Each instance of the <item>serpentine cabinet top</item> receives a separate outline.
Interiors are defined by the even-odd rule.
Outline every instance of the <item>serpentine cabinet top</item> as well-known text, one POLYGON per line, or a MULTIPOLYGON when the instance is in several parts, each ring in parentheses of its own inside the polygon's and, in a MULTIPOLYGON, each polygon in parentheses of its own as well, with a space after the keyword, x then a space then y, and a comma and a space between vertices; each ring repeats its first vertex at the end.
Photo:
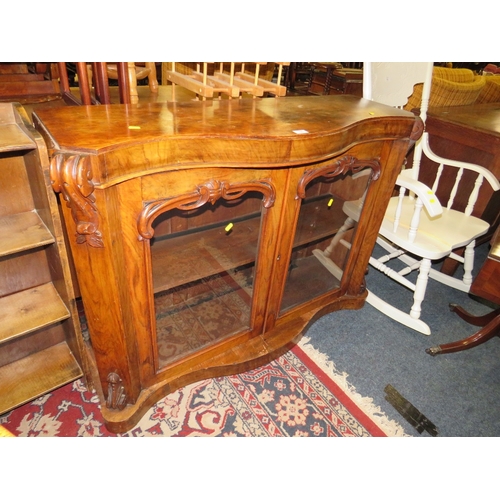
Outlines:
POLYGON ((352 96, 308 96, 296 97, 152 103, 141 103, 135 105, 80 106, 37 110, 33 116, 36 125, 48 142, 49 152, 104 156, 104 160, 92 164, 92 178, 94 186, 110 185, 139 175, 172 169, 204 166, 259 167, 265 168, 297 165, 329 157, 354 144, 374 140, 416 138, 421 134, 420 120, 411 113, 352 96))

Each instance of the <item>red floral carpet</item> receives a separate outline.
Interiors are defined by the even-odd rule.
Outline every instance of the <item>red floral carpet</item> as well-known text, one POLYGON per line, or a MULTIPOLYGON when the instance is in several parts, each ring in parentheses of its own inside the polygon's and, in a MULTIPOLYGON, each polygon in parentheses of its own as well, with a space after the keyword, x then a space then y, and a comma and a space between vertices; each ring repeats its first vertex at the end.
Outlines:
POLYGON ((119 435, 110 433, 104 426, 97 395, 88 391, 80 379, 0 417, 0 427, 16 436, 56 436, 60 437, 111 436, 217 436, 225 437, 240 436, 296 436, 345 437, 368 436, 400 436, 405 434, 397 424, 390 421, 373 406, 370 399, 359 396, 346 384, 346 374, 335 373, 334 367, 303 339, 299 345, 268 365, 242 374, 201 381, 176 391, 156 403, 131 431, 119 435))

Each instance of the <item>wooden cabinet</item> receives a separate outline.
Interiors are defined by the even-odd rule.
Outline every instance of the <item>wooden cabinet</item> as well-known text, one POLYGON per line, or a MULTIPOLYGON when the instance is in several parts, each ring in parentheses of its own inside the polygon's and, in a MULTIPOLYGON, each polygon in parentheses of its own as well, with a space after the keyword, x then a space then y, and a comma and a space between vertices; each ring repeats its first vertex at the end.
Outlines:
POLYGON ((420 120, 409 113, 350 96, 249 99, 42 110, 34 114, 35 124, 50 147, 52 184, 63 202, 64 216, 84 304, 105 404, 102 410, 108 428, 118 433, 130 428, 154 402, 175 389, 199 379, 243 371, 267 362, 289 348, 315 317, 338 309, 362 307, 365 299, 364 276, 381 220, 411 139, 418 137, 420 120), (365 194, 364 214, 350 238, 349 248, 341 246, 327 260, 319 258, 345 220, 341 207, 345 199, 357 199, 365 194))
POLYGON ((344 68, 338 63, 311 63, 311 74, 308 88, 308 92, 312 94, 323 95, 328 95, 349 94, 361 97, 363 84, 363 70, 359 68, 344 68))
POLYGON ((30 124, 24 109, 18 104, 0 102, 0 410, 1 414, 82 376, 83 356, 84 351, 68 265, 68 261, 57 203, 49 180, 47 151, 43 140, 30 124))
POLYGON ((8 63, 4 62, 0 64, 0 101, 14 101, 26 104, 31 103, 36 103, 60 99, 61 93, 57 77, 53 75, 47 79, 45 74, 48 66, 53 69, 53 65, 49 63, 8 63), (30 71, 28 66, 33 64, 34 73, 30 71))

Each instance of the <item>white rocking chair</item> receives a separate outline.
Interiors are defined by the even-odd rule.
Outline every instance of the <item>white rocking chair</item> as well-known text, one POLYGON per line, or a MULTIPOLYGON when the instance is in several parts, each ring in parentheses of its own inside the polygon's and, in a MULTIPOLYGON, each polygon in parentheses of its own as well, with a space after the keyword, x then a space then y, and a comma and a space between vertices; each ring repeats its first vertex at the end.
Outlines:
MULTIPOLYGON (((371 257, 370 265, 413 291, 413 304, 409 312, 402 311, 378 297, 372 291, 368 291, 367 302, 391 318, 425 335, 429 335, 431 331, 428 325, 420 319, 421 309, 429 277, 468 293, 472 280, 475 240, 489 230, 489 223, 471 215, 482 183, 485 179, 495 191, 500 189, 500 184, 493 174, 482 166, 442 158, 434 154, 429 147, 429 138, 425 131, 415 147, 413 168, 402 170, 395 184, 399 187, 399 195, 391 198, 376 241, 388 253, 380 258, 371 257), (461 178, 466 170, 474 172, 476 177, 470 188, 469 202, 463 212, 452 208, 461 178), (429 187, 418 181, 418 172, 422 153, 439 165, 433 186, 429 187), (462 280, 445 274, 431 268, 431 262, 450 257, 462 263, 464 270, 462 280), (436 194, 444 169, 453 169, 455 178, 453 187, 447 201, 437 199, 436 194), (393 258, 401 261, 406 265, 403 270, 396 271, 387 265, 393 258), (415 283, 407 279, 406 275, 418 269, 418 276, 415 283), (452 251, 465 246, 464 257, 458 255, 452 251)), ((433 63, 364 63, 364 97, 386 104, 403 107, 412 93, 414 84, 424 82, 420 117, 425 122, 431 87, 433 63)), ((324 252, 314 251, 321 262, 329 261, 327 268, 331 268, 329 256, 334 246, 340 243, 350 245, 342 239, 342 235, 358 221, 362 210, 363 200, 344 202, 343 210, 348 217, 341 229, 324 252)))

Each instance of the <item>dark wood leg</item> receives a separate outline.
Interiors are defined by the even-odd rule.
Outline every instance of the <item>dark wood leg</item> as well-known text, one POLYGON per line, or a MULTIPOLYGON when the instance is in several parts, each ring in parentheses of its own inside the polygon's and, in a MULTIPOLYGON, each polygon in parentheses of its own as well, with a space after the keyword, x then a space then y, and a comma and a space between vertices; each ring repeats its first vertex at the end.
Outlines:
POLYGON ((58 67, 60 78, 60 84, 62 96, 66 104, 71 105, 79 105, 81 104, 75 96, 71 92, 69 82, 68 74, 65 62, 58 62, 58 67))
POLYGON ((296 67, 297 63, 295 62, 291 62, 288 68, 286 79, 286 84, 289 90, 294 90, 295 88, 296 72, 296 67))
POLYGON ((325 84, 324 88, 323 95, 329 95, 330 89, 332 82, 333 75, 333 71, 331 68, 327 68, 327 71, 325 84))
POLYGON ((78 78, 81 99, 83 105, 91 105, 92 103, 91 88, 88 76, 86 62, 76 62, 78 78))
POLYGON ((462 340, 446 344, 444 344, 426 349, 426 353, 427 353, 433 356, 440 354, 456 352, 466 350, 481 344, 496 336, 500 335, 500 309, 497 309, 492 320, 478 332, 462 340))
POLYGON ((128 67, 126 62, 117 62, 117 67, 119 88, 120 102, 122 104, 131 104, 130 89, 130 85, 128 75, 128 67))
POLYGON ((456 304, 449 304, 450 311, 454 312, 462 319, 468 323, 477 326, 485 326, 491 321, 498 315, 500 314, 500 309, 497 309, 489 313, 482 316, 475 316, 469 313, 464 309, 456 304))
POLYGON ((106 66, 106 62, 92 62, 93 69, 93 73, 95 82, 96 96, 98 100, 102 104, 111 104, 109 93, 109 86, 106 66))

